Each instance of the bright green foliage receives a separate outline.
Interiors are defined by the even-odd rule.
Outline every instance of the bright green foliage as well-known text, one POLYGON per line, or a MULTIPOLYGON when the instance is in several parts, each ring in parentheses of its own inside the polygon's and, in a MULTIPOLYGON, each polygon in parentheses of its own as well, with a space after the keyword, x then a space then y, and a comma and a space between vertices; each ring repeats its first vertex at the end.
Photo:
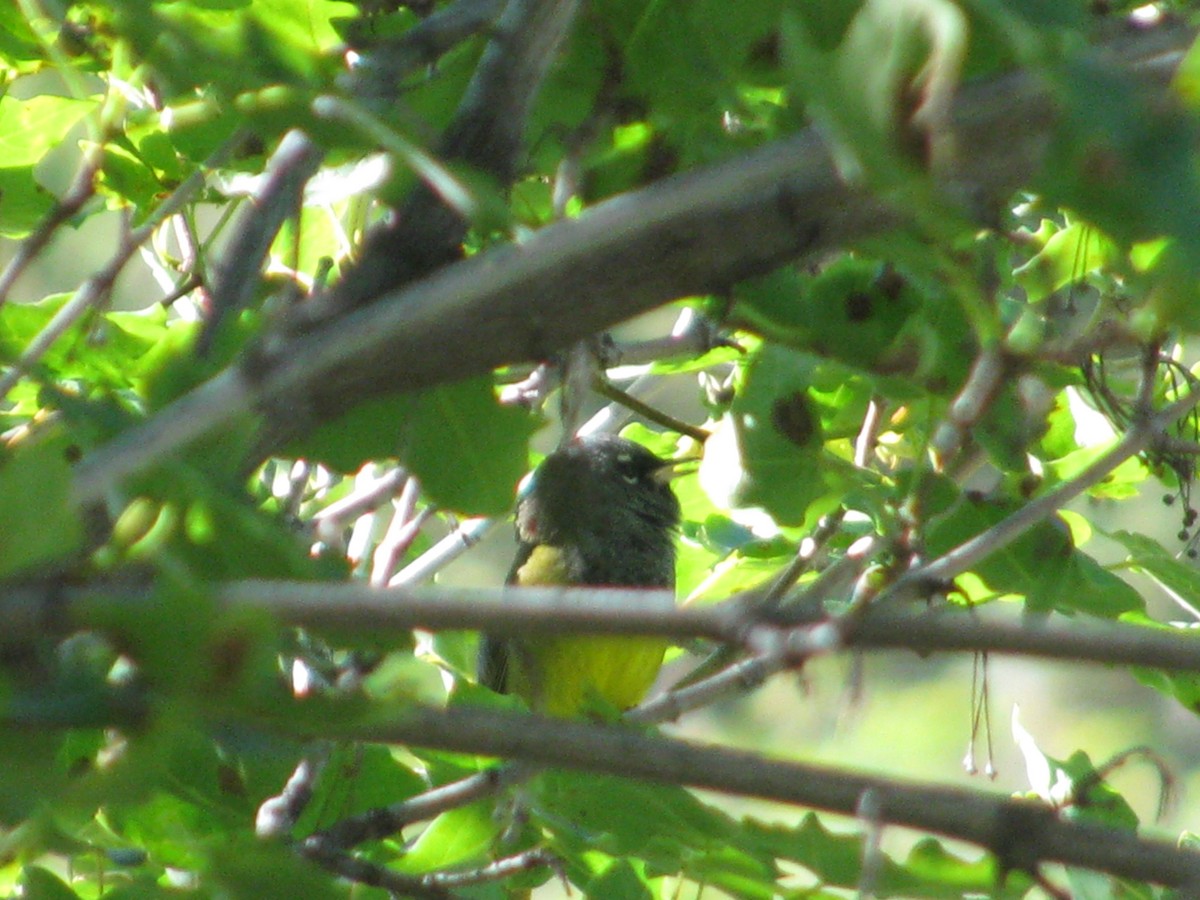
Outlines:
POLYGON ((320 428, 288 449, 295 455, 323 463, 340 472, 351 473, 368 460, 397 456, 409 470, 419 475, 430 500, 453 510, 482 515, 500 515, 510 508, 516 483, 526 471, 527 443, 535 425, 525 413, 497 406, 489 381, 474 380, 402 396, 365 401, 351 409, 346 415, 320 428))
MULTIPOLYGON (((1028 888, 1026 878, 1017 876, 998 888, 994 864, 986 860, 969 862, 952 854, 938 841, 927 839, 915 845, 902 863, 886 858, 875 882, 875 891, 880 897, 898 896, 957 897, 973 891, 985 892, 998 897, 1022 897, 1028 888)), ((802 865, 811 870, 828 886, 850 888, 860 883, 862 878, 863 840, 860 836, 835 832, 824 827, 814 814, 806 814, 798 826, 786 827, 766 824, 752 820, 747 823, 749 835, 754 843, 778 858, 802 865)))
POLYGON ((1138 822, 1137 816, 1124 799, 1105 782, 1107 772, 1097 770, 1085 752, 1077 751, 1067 760, 1059 760, 1045 754, 1039 748, 1031 735, 1025 731, 1014 712, 1013 730, 1015 739, 1024 759, 1030 783, 1031 794, 1064 811, 1068 817, 1104 824, 1123 829, 1136 829, 1138 822))
MULTIPOLYGON (((972 578, 961 581, 967 599, 974 603, 983 602, 1001 595, 1023 596, 1028 610, 1041 612, 1053 609, 1068 613, 1083 611, 1095 616, 1112 617, 1143 608, 1143 601, 1134 589, 1073 546, 1073 538, 1066 524, 1060 520, 1051 520, 1035 527, 974 570, 972 578)), ((935 555, 944 552, 1002 520, 1014 510, 1015 506, 989 504, 973 498, 967 498, 941 515, 933 516, 927 534, 928 550, 935 555)))
MULTIPOLYGON (((710 339, 613 377, 691 428, 641 418, 622 432, 681 465, 677 594, 704 609, 769 583, 801 552, 809 562, 795 582, 820 589, 825 615, 861 614, 900 577, 985 539, 987 553, 918 589, 946 620, 992 606, 1050 624, 1102 622, 1130 639, 1194 633, 1200 594, 1192 491, 1200 430, 1189 412, 1096 479, 1089 473, 1149 416, 1189 393, 1200 317, 1200 51, 1188 49, 1174 80, 1133 77, 1119 54, 1086 51, 1129 30, 1113 21, 1142 2, 962 0, 593 0, 582 5, 550 64, 520 133, 510 184, 463 161, 499 142, 492 133, 446 157, 446 130, 477 90, 481 61, 518 39, 484 26, 390 73, 405 36, 473 0, 405 5, 373 0, 80 0, 69 5, 21 0, 0 6, 0 231, 3 259, 35 264, 12 283, 0 274, 0 676, 0 894, 38 898, 385 897, 385 887, 468 898, 499 900, 525 888, 607 900, 1037 896, 1039 876, 1081 897, 1158 897, 1164 889, 1085 869, 1006 870, 1000 847, 963 851, 951 829, 877 849, 888 822, 831 819, 823 809, 740 807, 680 784, 547 768, 318 858, 304 838, 332 834, 357 816, 373 823, 498 764, 468 751, 335 740, 392 722, 419 704, 522 713, 520 702, 474 684, 475 633, 400 631, 385 619, 326 614, 310 632, 281 629, 268 603, 227 606, 222 590, 391 581, 410 564, 445 584, 500 585, 510 548, 490 542, 449 572, 427 553, 469 517, 507 517, 521 478, 555 438, 537 432, 563 409, 561 356, 536 295, 504 307, 529 343, 508 369, 447 377, 416 391, 344 396, 336 410, 311 408, 302 392, 258 396, 273 352, 295 328, 319 343, 307 313, 364 260, 365 234, 418 189, 440 197, 448 217, 463 221, 448 250, 502 267, 522 262, 531 232, 570 229, 606 200, 619 247, 622 200, 656 198, 665 178, 703 187, 715 164, 757 172, 755 153, 818 127, 837 172, 797 159, 798 180, 819 169, 830 209, 791 211, 818 253, 697 286, 710 294, 669 298, 710 339), (203 325, 245 219, 266 206, 267 162, 287 132, 302 131, 322 155, 321 171, 293 201, 246 296, 211 336, 203 325), (1009 79, 1019 67, 1044 90, 1030 108, 995 115, 1005 132, 964 142, 956 128, 1019 96, 1005 80, 972 109, 955 100, 965 80, 1009 79), (305 759, 320 770, 281 835, 259 836, 255 821, 305 759), (148 455, 79 502, 80 484, 115 441, 134 433, 148 455), (1007 167, 1010 144, 1029 168, 991 180, 975 155, 1007 167), (1171 502, 1141 520, 1109 517, 1164 492, 1171 502), (1031 503, 1073 487, 1074 499, 1025 521, 1031 503), (861 196, 875 197, 890 228, 859 220, 861 196), (527 852, 538 864, 494 874, 527 852), (204 406, 215 386, 232 411, 204 406), (1166 614, 1147 579, 1176 601, 1166 614)), ((1075 739, 1064 711, 1061 759, 1040 751, 1034 725, 1014 727, 1029 808, 1132 833, 1146 798, 1121 794, 1089 731, 1075 739)), ((802 758, 817 742, 762 748, 761 715, 789 724, 820 698, 785 689, 772 671, 764 701, 725 696, 709 717, 680 716, 679 733, 776 757, 802 758)), ((1186 718, 1200 713, 1200 670, 1128 668, 1144 697, 1186 718)), ((907 732, 955 715, 930 703, 898 714, 907 732)), ((664 237, 672 252, 726 226, 723 219, 664 237)), ((1124 749, 1182 743, 1129 726, 1124 749)), ((697 640, 671 651, 672 666, 711 648, 697 640)), ((577 299, 589 323, 606 314, 603 297, 577 299)), ((895 702, 868 666, 861 687, 895 702)), ((795 184, 778 184, 777 206, 790 210, 795 184)), ((820 649, 843 651, 834 627, 820 649)), ((1188 18, 1195 4, 1158 4, 1188 18)))

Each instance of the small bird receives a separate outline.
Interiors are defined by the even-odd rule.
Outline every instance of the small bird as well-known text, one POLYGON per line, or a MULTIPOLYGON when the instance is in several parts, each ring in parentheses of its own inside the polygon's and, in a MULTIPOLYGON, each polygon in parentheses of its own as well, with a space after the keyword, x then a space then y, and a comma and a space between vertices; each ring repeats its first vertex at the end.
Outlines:
MULTIPOLYGON (((675 588, 675 533, 680 521, 680 505, 670 486, 674 464, 632 441, 612 435, 596 435, 574 440, 548 456, 536 470, 525 496, 519 501, 516 522, 519 548, 507 581, 517 585, 570 585, 675 588)), ((495 690, 520 695, 537 711, 560 716, 582 715, 591 707, 626 709, 636 705, 651 687, 662 664, 667 642, 659 638, 572 636, 540 636, 502 640, 485 636, 480 647, 479 682, 495 690)))

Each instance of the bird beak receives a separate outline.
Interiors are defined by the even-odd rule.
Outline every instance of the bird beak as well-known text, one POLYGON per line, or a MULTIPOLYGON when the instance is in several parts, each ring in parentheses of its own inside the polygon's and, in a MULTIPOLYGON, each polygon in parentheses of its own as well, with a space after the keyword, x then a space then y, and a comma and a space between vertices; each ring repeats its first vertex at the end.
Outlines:
POLYGON ((700 461, 698 456, 685 455, 676 459, 666 460, 651 473, 651 478, 659 484, 668 485, 677 478, 696 472, 700 461))

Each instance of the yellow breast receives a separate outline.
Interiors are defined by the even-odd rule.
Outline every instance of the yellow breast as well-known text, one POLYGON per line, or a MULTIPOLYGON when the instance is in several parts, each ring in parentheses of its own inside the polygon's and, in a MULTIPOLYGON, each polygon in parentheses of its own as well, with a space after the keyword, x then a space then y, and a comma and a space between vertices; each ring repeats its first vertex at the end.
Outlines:
MULTIPOLYGON (((661 667, 668 642, 658 638, 608 637, 545 637, 514 642, 509 653, 509 689, 526 699, 532 708, 551 715, 570 716, 607 708, 625 710, 639 703, 653 684, 661 667)), ((567 583, 568 577, 556 548, 543 545, 534 548, 528 560, 517 572, 517 583, 526 585, 567 583)))

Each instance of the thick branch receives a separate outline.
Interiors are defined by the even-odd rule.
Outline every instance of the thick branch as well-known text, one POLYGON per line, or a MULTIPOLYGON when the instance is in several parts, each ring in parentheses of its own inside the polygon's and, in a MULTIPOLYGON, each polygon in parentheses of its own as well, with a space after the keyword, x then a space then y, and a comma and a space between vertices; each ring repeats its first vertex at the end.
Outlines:
MULTIPOLYGON (((504 588, 488 589, 398 588, 377 589, 361 584, 250 581, 232 584, 217 590, 217 600, 228 608, 267 613, 282 624, 347 633, 401 632, 415 628, 434 630, 481 630, 500 635, 574 633, 704 638, 738 644, 751 639, 754 630, 775 627, 759 623, 752 593, 712 606, 674 607, 669 592, 580 588, 504 588)), ((840 623, 846 647, 909 649, 923 653, 942 651, 985 651, 1055 659, 1144 666, 1177 671, 1200 671, 1200 637, 1191 632, 1111 622, 1053 618, 1034 620, 951 608, 914 612, 898 603, 870 607, 858 619, 840 623)), ((11 588, 0 595, 0 645, 22 643, 80 628, 121 631, 123 622, 137 621, 156 600, 148 589, 63 589, 11 588)), ((804 626, 826 621, 818 610, 800 618, 785 608, 781 634, 792 639, 790 649, 796 655, 834 650, 824 635, 806 646, 804 626)))
MULTIPOLYGON (((841 181, 826 147, 812 130, 713 167, 669 178, 594 207, 578 219, 549 226, 518 247, 506 246, 459 263, 409 287, 378 298, 359 316, 286 343, 268 364, 280 380, 264 385, 267 395, 289 386, 306 385, 318 418, 344 409, 345 396, 414 388, 482 373, 503 364, 537 360, 634 315, 677 297, 715 292, 795 258, 840 247, 895 226, 902 219, 884 200, 841 181)), ((1056 119, 1051 92, 1034 76, 1015 74, 961 90, 952 123, 958 155, 949 190, 978 209, 999 208, 1015 189, 1034 178, 1056 119)), ((1187 46, 1191 33, 1151 34, 1117 45, 1133 68, 1155 84, 1166 84, 1179 55, 1162 56, 1165 39, 1175 51, 1187 46)))
POLYGON ((469 752, 713 790, 853 815, 868 794, 877 805, 878 821, 962 839, 992 850, 1002 868, 1034 869, 1047 861, 1085 867, 1140 881, 1200 889, 1200 855, 1170 843, 1142 838, 1130 832, 1059 820, 1049 807, 981 792, 938 785, 907 782, 762 757, 752 753, 698 745, 675 739, 645 735, 623 728, 465 708, 445 710, 418 707, 405 711, 391 723, 348 728, 340 737, 469 752))
MULTIPOLYGON (((509 0, 451 124, 439 143, 439 156, 446 161, 461 162, 495 178, 498 185, 507 188, 522 160, 525 129, 532 105, 574 17, 579 0, 509 0)), ((469 222, 427 185, 421 183, 406 200, 391 220, 372 230, 359 261, 319 304, 315 305, 305 328, 321 328, 315 323, 351 308, 373 302, 385 291, 399 289, 458 258, 469 222)), ((333 402, 344 410, 345 394, 333 402)))
MULTIPOLYGON (((807 131, 712 167, 679 175, 598 205, 578 218, 549 225, 520 246, 503 246, 458 262, 315 331, 282 340, 180 401, 190 407, 186 419, 177 407, 167 409, 153 424, 158 451, 183 443, 277 397, 304 395, 304 408, 321 418, 343 412, 346 398, 413 389, 476 375, 504 364, 541 360, 559 349, 664 302, 687 295, 720 291, 741 279, 765 272, 789 260, 839 247, 897 225, 897 214, 878 198, 840 182, 826 147, 814 132, 807 131)), ((960 153, 954 191, 996 205, 1033 177, 1056 116, 1049 92, 1032 76, 1015 74, 961 90, 955 109, 956 144, 960 153)), ((153 461, 145 456, 146 433, 136 430, 85 459, 78 469, 80 499, 93 498, 115 479, 153 461)), ((1119 42, 1122 58, 1151 84, 1165 85, 1192 33, 1170 30, 1119 42)))

